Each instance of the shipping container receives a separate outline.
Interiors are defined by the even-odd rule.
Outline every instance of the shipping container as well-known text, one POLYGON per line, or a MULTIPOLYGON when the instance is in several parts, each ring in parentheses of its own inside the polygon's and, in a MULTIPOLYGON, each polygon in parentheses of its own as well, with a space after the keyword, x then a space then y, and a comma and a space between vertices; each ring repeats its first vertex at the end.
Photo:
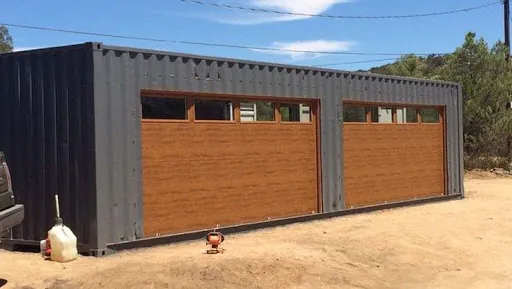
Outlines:
POLYGON ((201 237, 216 226, 227 233, 404 205, 463 197, 462 108, 462 88, 458 83, 396 77, 364 73, 228 59, 104 45, 100 43, 85 43, 77 45, 0 54, 0 150, 5 152, 12 174, 17 201, 26 207, 25 221, 6 239, 1 239, 5 244, 37 246, 53 223, 55 212, 53 196, 59 194, 63 221, 77 234, 80 252, 100 256, 122 249, 160 244, 201 237))

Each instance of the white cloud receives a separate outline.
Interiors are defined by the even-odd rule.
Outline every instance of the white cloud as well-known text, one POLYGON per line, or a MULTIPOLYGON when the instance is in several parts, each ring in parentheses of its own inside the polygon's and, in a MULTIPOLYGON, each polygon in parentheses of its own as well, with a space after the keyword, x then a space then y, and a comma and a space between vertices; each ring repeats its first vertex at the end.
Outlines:
POLYGON ((240 25, 252 25, 268 23, 273 22, 281 22, 299 20, 308 18, 309 17, 291 15, 275 16, 267 16, 259 14, 251 14, 240 17, 238 16, 236 17, 212 17, 208 18, 219 22, 227 24, 240 25))
MULTIPOLYGON (((249 6, 256 8, 269 9, 288 13, 309 14, 319 14, 324 13, 330 9, 333 6, 337 4, 352 2, 352 0, 249 0, 249 6)), ((301 15, 281 15, 273 13, 259 12, 253 12, 240 16, 240 15, 234 18, 230 17, 220 17, 215 20, 222 22, 232 24, 247 25, 274 22, 293 21, 311 18, 311 16, 301 15)))
POLYGON ((13 52, 25 51, 30 50, 38 49, 38 47, 15 47, 13 50, 13 52))
POLYGON ((333 52, 343 52, 351 50, 357 43, 350 41, 341 41, 319 40, 313 40, 309 41, 285 42, 274 42, 269 48, 284 49, 282 50, 261 50, 253 49, 253 51, 286 56, 290 58, 293 61, 299 61, 317 58, 326 55, 321 53, 313 53, 316 52, 326 51, 333 52), (296 52, 298 51, 309 51, 307 52, 296 52), (284 50, 294 50, 292 51, 282 51, 284 50))
POLYGON ((262 8, 266 8, 275 9, 288 12, 294 13, 317 14, 321 13, 327 10, 332 6, 339 3, 345 3, 349 1, 345 0, 313 0, 315 1, 307 0, 251 0, 252 5, 262 8))

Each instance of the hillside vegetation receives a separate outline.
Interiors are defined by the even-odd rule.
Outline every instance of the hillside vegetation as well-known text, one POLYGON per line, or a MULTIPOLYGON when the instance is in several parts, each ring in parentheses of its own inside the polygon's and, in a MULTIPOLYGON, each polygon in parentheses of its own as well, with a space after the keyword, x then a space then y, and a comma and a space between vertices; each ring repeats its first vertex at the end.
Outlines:
POLYGON ((414 55, 405 55, 393 63, 370 69, 372 73, 459 82, 463 86, 464 140, 465 162, 466 168, 482 168, 486 169, 497 167, 508 168, 509 162, 506 158, 512 158, 508 143, 509 135, 512 131, 512 110, 506 110, 506 103, 512 100, 512 65, 505 60, 509 49, 500 41, 491 46, 482 38, 478 39, 474 33, 468 33, 463 44, 450 54, 444 55, 433 55, 426 57, 421 57, 414 55))

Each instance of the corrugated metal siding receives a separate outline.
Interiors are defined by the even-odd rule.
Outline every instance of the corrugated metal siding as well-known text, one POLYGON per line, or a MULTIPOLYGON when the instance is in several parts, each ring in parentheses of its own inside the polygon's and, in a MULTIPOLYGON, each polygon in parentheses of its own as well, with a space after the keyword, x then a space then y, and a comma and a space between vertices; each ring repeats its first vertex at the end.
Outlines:
POLYGON ((106 220, 99 223, 103 242, 112 243, 135 239, 141 235, 142 221, 140 133, 140 89, 177 90, 199 92, 289 97, 321 98, 321 133, 323 200, 325 213, 343 209, 342 166, 342 133, 340 129, 342 122, 342 100, 375 101, 399 103, 415 103, 447 106, 448 126, 448 165, 450 181, 450 193, 460 193, 460 165, 459 154, 460 142, 458 129, 459 123, 457 85, 448 83, 327 70, 315 70, 305 67, 285 67, 281 65, 196 56, 108 46, 97 45, 94 55, 95 75, 96 139, 98 171, 99 220, 106 220))
POLYGON ((142 198, 140 136, 140 128, 139 113, 140 99, 135 97, 140 86, 139 82, 144 77, 139 77, 139 73, 144 75, 146 70, 139 65, 143 63, 139 57, 132 59, 129 54, 118 54, 114 57, 104 58, 100 50, 94 50, 94 56, 96 145, 98 213, 98 236, 100 244, 115 243, 126 241, 135 240, 142 236, 142 198))
MULTIPOLYGON (((459 140, 458 143, 458 147, 455 145, 453 149, 458 151, 458 156, 452 156, 453 164, 459 163, 459 172, 458 176, 459 186, 459 192, 465 197, 464 178, 465 171, 464 168, 464 152, 463 145, 464 145, 463 141, 464 137, 463 126, 463 88, 460 84, 457 89, 458 100, 456 104, 458 108, 458 118, 453 121, 458 124, 458 136, 459 140)), ((456 193, 455 189, 453 193, 456 193)))
POLYGON ((77 235, 79 242, 88 245, 94 238, 94 228, 95 214, 94 201, 90 198, 95 193, 94 133, 93 110, 92 55, 84 45, 70 47, 23 52, 0 55, 0 150, 5 151, 12 172, 16 201, 25 205, 25 219, 21 227, 13 231, 13 238, 31 241, 41 240, 53 224, 55 216, 54 195, 59 193, 62 217, 77 235))

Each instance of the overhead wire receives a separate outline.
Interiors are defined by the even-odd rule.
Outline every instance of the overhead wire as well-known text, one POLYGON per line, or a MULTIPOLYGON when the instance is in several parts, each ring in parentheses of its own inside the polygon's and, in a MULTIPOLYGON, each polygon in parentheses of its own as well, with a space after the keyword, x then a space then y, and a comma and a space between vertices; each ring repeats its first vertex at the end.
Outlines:
POLYGON ((103 33, 56 28, 43 27, 37 26, 8 23, 0 23, 0 27, 2 25, 9 27, 44 31, 65 33, 112 38, 135 40, 154 42, 191 45, 201 46, 216 47, 265 51, 290 52, 295 53, 330 55, 341 55, 380 56, 401 56, 407 54, 414 54, 419 56, 440 55, 444 55, 449 53, 413 53, 409 52, 405 53, 391 53, 369 52, 359 52, 337 51, 318 51, 310 50, 290 49, 270 47, 266 47, 250 46, 234 44, 216 43, 193 41, 188 41, 165 39, 152 38, 103 33))
POLYGON ((259 8, 253 7, 234 5, 222 4, 197 0, 176 0, 185 3, 192 3, 200 5, 209 6, 226 9, 247 11, 277 14, 291 16, 316 17, 321 18, 344 19, 396 19, 413 18, 437 16, 453 14, 483 9, 494 5, 501 4, 503 0, 496 1, 481 5, 453 10, 437 12, 402 15, 367 16, 345 15, 317 14, 291 12, 272 9, 259 8))
POLYGON ((386 59, 382 59, 364 60, 354 61, 344 62, 332 63, 315 65, 312 66, 319 67, 328 67, 344 65, 356 64, 367 63, 379 62, 390 61, 394 61, 402 59, 400 58, 384 58, 386 59))
MULTIPOLYGON (((312 66, 319 67, 329 67, 343 65, 355 64, 366 63, 378 62, 391 61, 396 61, 404 59, 405 55, 401 57, 389 58, 378 59, 360 60, 356 61, 340 62, 333 63, 321 64, 314 65, 312 66)), ((413 57, 415 56, 413 55, 409 55, 413 57)), ((406 60, 409 56, 406 56, 406 60)), ((431 55, 434 56, 436 55, 431 55)))

